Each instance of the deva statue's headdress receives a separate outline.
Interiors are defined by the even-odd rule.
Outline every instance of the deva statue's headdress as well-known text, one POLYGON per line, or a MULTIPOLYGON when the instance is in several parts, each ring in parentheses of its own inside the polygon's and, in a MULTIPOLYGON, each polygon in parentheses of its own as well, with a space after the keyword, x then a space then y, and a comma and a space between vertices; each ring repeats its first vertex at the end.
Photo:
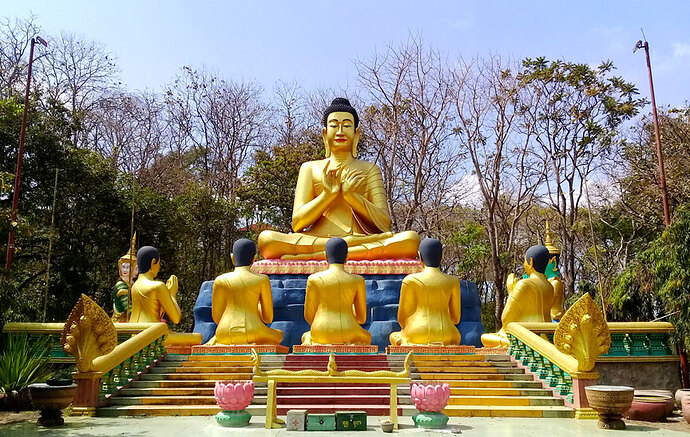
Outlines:
POLYGON ((119 259, 118 264, 118 270, 122 265, 124 263, 130 263, 130 271, 132 271, 133 267, 137 265, 136 250, 135 251, 136 239, 136 232, 131 241, 130 247, 128 253, 124 255, 119 259))
MULTIPOLYGON (((331 105, 326 108, 323 114, 322 121, 323 126, 326 127, 329 114, 336 112, 344 112, 352 114, 354 121, 354 126, 357 130, 359 123, 359 118, 356 110, 351 105, 348 98, 338 97, 332 100, 331 105)), ((357 156, 357 140, 355 140, 352 146, 352 156, 356 158, 357 156)), ((326 157, 330 157, 330 152, 328 144, 325 144, 326 150, 326 157)))

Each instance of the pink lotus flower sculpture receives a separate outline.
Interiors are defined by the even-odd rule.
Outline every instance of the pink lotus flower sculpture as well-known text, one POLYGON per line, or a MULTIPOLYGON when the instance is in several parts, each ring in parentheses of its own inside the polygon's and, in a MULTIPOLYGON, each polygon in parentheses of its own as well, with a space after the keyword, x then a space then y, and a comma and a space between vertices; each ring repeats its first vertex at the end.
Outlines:
POLYGON ((214 390, 215 399, 220 408, 225 411, 240 411, 245 409, 252 401, 254 394, 254 385, 253 381, 217 381, 214 390))
POLYGON ((431 412, 440 413, 445 407, 448 404, 450 396, 450 388, 448 383, 427 385, 414 383, 411 388, 411 397, 416 408, 421 412, 431 412))

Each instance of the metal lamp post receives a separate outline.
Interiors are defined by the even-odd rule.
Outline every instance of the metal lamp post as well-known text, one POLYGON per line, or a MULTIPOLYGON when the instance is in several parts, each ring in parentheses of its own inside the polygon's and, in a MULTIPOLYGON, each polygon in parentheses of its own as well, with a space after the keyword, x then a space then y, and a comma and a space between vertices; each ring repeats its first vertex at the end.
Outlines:
POLYGON ((39 36, 37 36, 31 39, 30 51, 28 67, 28 75, 20 135, 19 147, 14 187, 10 226, 9 231, 6 257, 5 270, 9 276, 11 268, 14 251, 14 229, 17 218, 17 213, 20 188, 21 172, 24 149, 28 109, 34 50, 35 43, 39 43, 47 47, 47 42, 39 36))
POLYGON ((670 212, 669 208, 664 165, 661 145, 661 141, 655 97, 653 83, 651 66, 649 52, 649 46, 647 41, 638 40, 633 49, 633 53, 642 48, 645 50, 648 70, 651 95, 651 101, 653 113, 653 120, 656 142, 658 163, 660 175, 660 185, 662 193, 662 198, 665 224, 668 228, 670 224, 670 212))

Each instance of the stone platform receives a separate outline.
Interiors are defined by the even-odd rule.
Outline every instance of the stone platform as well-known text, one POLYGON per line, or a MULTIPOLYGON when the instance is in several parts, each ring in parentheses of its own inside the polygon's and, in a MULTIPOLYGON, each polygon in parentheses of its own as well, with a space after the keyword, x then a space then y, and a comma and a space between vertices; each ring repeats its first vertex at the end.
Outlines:
POLYGON ((338 354, 377 354, 379 348, 375 345, 293 345, 293 354, 331 354, 329 353, 338 354))
POLYGON ((250 345, 199 345, 191 347, 191 354, 195 355, 200 354, 210 354, 214 355, 227 354, 233 355, 238 354, 250 354, 253 348, 258 354, 285 354, 289 353, 289 348, 281 345, 250 345))
POLYGON ((451 345, 447 346, 439 345, 410 345, 398 346, 392 345, 387 347, 386 348, 386 354, 407 354, 412 351, 415 354, 431 354, 440 355, 451 354, 455 355, 470 354, 475 354, 476 346, 460 345, 451 345))

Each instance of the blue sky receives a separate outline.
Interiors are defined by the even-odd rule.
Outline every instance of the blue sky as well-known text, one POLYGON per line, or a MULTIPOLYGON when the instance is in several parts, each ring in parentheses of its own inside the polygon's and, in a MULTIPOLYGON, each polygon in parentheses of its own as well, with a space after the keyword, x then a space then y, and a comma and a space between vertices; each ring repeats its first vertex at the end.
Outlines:
POLYGON ((100 42, 118 58, 122 81, 129 89, 158 89, 173 78, 181 66, 207 66, 229 79, 256 80, 269 92, 276 81, 298 81, 305 89, 324 88, 355 91, 358 87, 353 59, 370 57, 376 50, 383 51, 388 44, 404 42, 410 33, 423 35, 425 41, 438 47, 452 59, 494 53, 515 58, 543 56, 593 64, 609 58, 618 68, 618 74, 637 85, 643 97, 650 96, 644 52, 631 53, 643 27, 650 44, 657 102, 661 105, 679 106, 690 100, 690 23, 690 1, 514 1, 351 1, 347 2, 309 1, 121 1, 0 0, 0 17, 27 17, 32 11, 46 33, 55 34, 63 30, 100 42))

